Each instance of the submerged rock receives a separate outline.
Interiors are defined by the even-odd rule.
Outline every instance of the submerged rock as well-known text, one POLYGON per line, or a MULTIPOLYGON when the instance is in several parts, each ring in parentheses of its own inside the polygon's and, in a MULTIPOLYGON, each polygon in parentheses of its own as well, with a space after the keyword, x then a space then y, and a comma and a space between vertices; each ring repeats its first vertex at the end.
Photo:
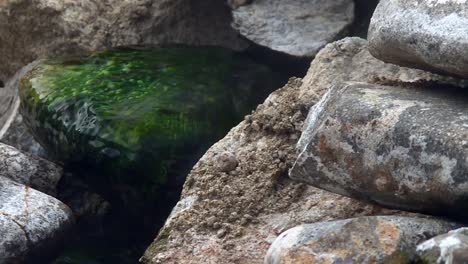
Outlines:
POLYGON ((287 85, 271 94, 265 102, 259 106, 255 112, 230 131, 226 137, 211 147, 195 166, 187 179, 178 205, 151 246, 147 250, 142 259, 142 263, 217 263, 221 264, 242 263, 262 263, 269 246, 280 233, 299 224, 342 219, 365 215, 388 214, 403 213, 384 209, 378 206, 321 190, 312 186, 298 183, 288 178, 288 171, 297 157, 295 148, 308 110, 328 89, 335 81, 352 81, 379 82, 385 80, 391 82, 453 81, 454 80, 418 70, 405 68, 390 64, 386 64, 372 57, 368 51, 366 41, 358 38, 347 38, 328 45, 319 52, 312 64, 306 77, 302 79, 292 79, 287 85), (221 165, 226 153, 232 154, 237 164, 234 170, 223 170, 221 165))
POLYGON ((233 13, 233 27, 239 31, 241 35, 260 45, 267 47, 273 50, 300 57, 313 57, 323 47, 328 43, 344 35, 346 28, 352 24, 354 17, 354 2, 351 0, 336 0, 332 1, 326 0, 255 0, 248 3, 233 3, 234 8, 233 13))
POLYGON ((421 263, 453 264, 462 264, 468 262, 468 228, 461 228, 456 230, 451 231, 447 234, 440 235, 433 238, 418 245, 416 252, 418 256, 421 263))
POLYGON ((468 34, 468 2, 464 0, 381 0, 372 18, 368 36, 371 53, 377 58, 395 64, 441 72, 468 78, 468 34))
POLYGON ((456 87, 443 87, 439 85, 422 87, 414 85, 407 87, 397 86, 385 86, 361 83, 336 84, 310 112, 306 129, 301 140, 301 153, 290 173, 291 178, 302 181, 335 193, 371 201, 397 209, 450 213, 458 215, 466 215, 467 204, 468 164, 467 156, 468 146, 468 113, 467 92, 463 89, 456 87))
POLYGON ((35 259, 36 263, 42 263, 42 259, 52 252, 72 225, 74 220, 71 212, 66 205, 55 199, 45 194, 39 192, 27 186, 19 184, 0 176, 0 263, 23 263, 26 259, 31 258, 35 259))
POLYGON ((302 225, 293 228, 281 234, 271 246, 265 258, 265 264, 296 263, 373 263, 408 263, 415 258, 414 250, 419 242, 445 232, 457 226, 457 224, 432 218, 385 216, 377 217, 365 217, 336 221, 302 225))
POLYGON ((277 79, 267 67, 259 65, 231 51, 215 48, 157 48, 153 49, 122 49, 98 53, 87 57, 72 59, 42 61, 25 76, 20 83, 21 111, 26 122, 36 137, 52 157, 68 165, 90 166, 97 170, 98 177, 108 177, 104 184, 111 182, 117 188, 122 188, 121 184, 132 184, 138 193, 154 194, 161 185, 181 181, 201 151, 221 137, 252 108, 256 103, 277 86, 277 79))

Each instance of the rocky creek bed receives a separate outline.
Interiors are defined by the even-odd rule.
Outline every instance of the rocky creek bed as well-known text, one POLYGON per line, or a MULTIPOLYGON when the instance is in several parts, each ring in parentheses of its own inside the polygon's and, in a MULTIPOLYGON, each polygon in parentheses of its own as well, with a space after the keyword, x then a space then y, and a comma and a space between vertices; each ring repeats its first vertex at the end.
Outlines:
POLYGON ((347 0, 334 1, 320 0, 237 0, 105 1, 0 0, 0 56, 5 60, 0 66, 0 263, 102 264, 107 263, 325 263, 467 263, 468 239, 466 214, 468 155, 467 65, 464 47, 468 41, 466 30, 468 3, 463 0, 383 0, 379 1, 347 0))

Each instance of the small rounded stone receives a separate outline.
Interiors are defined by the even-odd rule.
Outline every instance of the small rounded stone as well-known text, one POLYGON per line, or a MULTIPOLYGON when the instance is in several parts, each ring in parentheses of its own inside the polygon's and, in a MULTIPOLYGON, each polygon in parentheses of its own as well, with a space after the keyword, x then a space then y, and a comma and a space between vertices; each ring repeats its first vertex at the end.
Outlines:
POLYGON ((218 168, 223 172, 229 172, 235 170, 238 165, 238 161, 235 155, 229 152, 222 152, 218 157, 218 168))

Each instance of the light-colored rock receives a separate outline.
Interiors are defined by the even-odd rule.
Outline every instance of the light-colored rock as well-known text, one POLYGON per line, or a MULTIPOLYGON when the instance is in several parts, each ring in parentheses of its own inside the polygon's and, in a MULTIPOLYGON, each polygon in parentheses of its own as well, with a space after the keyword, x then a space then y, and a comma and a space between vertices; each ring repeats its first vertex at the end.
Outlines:
POLYGON ((442 79, 441 77, 420 71, 386 64, 372 57, 367 50, 366 41, 358 38, 347 38, 340 41, 330 44, 317 55, 307 75, 303 80, 293 79, 284 87, 271 94, 267 100, 251 115, 230 131, 226 137, 210 148, 194 168, 186 181, 180 202, 152 245, 148 249, 142 259, 143 263, 261 263, 271 243, 282 232, 299 224, 348 218, 356 216, 395 213, 381 208, 292 181, 287 176, 288 170, 297 157, 295 147, 308 110, 327 90, 334 81, 358 80, 367 82, 390 81, 403 81, 412 82, 442 79), (236 157, 237 167, 226 174, 219 166, 220 154, 230 153, 236 157), (222 239, 216 235, 221 230, 226 230, 222 239))
POLYGON ((23 118, 19 113, 20 100, 18 94, 18 84, 22 77, 34 67, 38 63, 31 63, 20 70, 7 82, 3 88, 0 88, 0 142, 10 145, 22 151, 38 156, 46 157, 47 156, 44 150, 38 142, 34 138, 23 122, 23 118))
POLYGON ((368 36, 371 53, 378 58, 390 63, 441 72, 468 78, 468 34, 468 2, 464 0, 381 0, 372 18, 368 36))
POLYGON ((414 250, 419 242, 445 232, 458 225, 457 224, 431 218, 384 216, 377 217, 365 217, 336 221, 302 225, 293 228, 281 234, 271 246, 265 258, 265 264, 281 264, 292 263, 296 264, 319 263, 409 263, 414 257, 414 250))
POLYGON ((17 182, 31 187, 40 191, 51 195, 55 195, 57 185, 62 176, 63 171, 61 167, 47 160, 25 154, 10 146, 0 143, 0 177, 5 177, 17 182))
POLYGON ((468 179, 468 156, 468 104, 466 100, 466 91, 460 88, 419 86, 415 85, 409 87, 395 86, 385 86, 361 83, 345 83, 335 85, 310 112, 306 130, 301 139, 301 153, 290 173, 292 178, 335 193, 371 201, 396 209, 465 214, 468 179))
POLYGON ((73 223, 73 217, 70 210, 62 203, 54 198, 23 185, 19 184, 0 176, 0 263, 22 263, 25 259, 33 257, 43 257, 53 249, 70 228, 73 223))
POLYGON ((205 46, 210 45, 222 46, 235 49, 243 49, 247 45, 230 26, 231 20, 231 11, 224 0, 163 0, 159 1, 149 0, 124 1, 118 0, 85 0, 81 1, 61 0, 1 0, 0 5, 0 56, 2 60, 0 67, 0 80, 6 81, 18 69, 37 58, 56 55, 69 55, 117 46, 166 44, 170 43, 205 46))
POLYGON ((451 231, 447 234, 440 235, 433 238, 418 245, 416 252, 419 258, 420 262, 425 263, 450 264, 459 264, 468 263, 468 228, 462 228, 455 230, 451 231))
POLYGON ((354 17, 354 2, 351 0, 336 0, 332 1, 326 0, 256 0, 247 5, 242 0, 241 4, 233 4, 237 8, 233 10, 233 27, 238 30, 241 35, 258 44, 269 48, 273 50, 300 57, 314 57, 318 51, 328 43, 344 36, 344 31, 352 24, 354 17))

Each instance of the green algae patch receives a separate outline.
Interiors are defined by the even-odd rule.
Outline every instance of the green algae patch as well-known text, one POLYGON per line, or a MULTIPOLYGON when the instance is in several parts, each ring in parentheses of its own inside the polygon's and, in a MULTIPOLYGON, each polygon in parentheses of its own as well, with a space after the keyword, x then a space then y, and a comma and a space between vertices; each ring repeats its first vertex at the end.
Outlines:
POLYGON ((119 49, 106 51, 79 58, 56 59, 43 61, 33 68, 20 82, 21 111, 30 130, 53 158, 67 165, 92 168, 106 179, 103 184, 118 185, 122 183, 137 186, 136 190, 151 193, 159 190, 159 186, 166 184, 173 178, 183 177, 207 147, 219 139, 270 92, 279 86, 276 76, 267 68, 228 50, 217 48, 197 48, 174 47, 147 49, 119 49))

